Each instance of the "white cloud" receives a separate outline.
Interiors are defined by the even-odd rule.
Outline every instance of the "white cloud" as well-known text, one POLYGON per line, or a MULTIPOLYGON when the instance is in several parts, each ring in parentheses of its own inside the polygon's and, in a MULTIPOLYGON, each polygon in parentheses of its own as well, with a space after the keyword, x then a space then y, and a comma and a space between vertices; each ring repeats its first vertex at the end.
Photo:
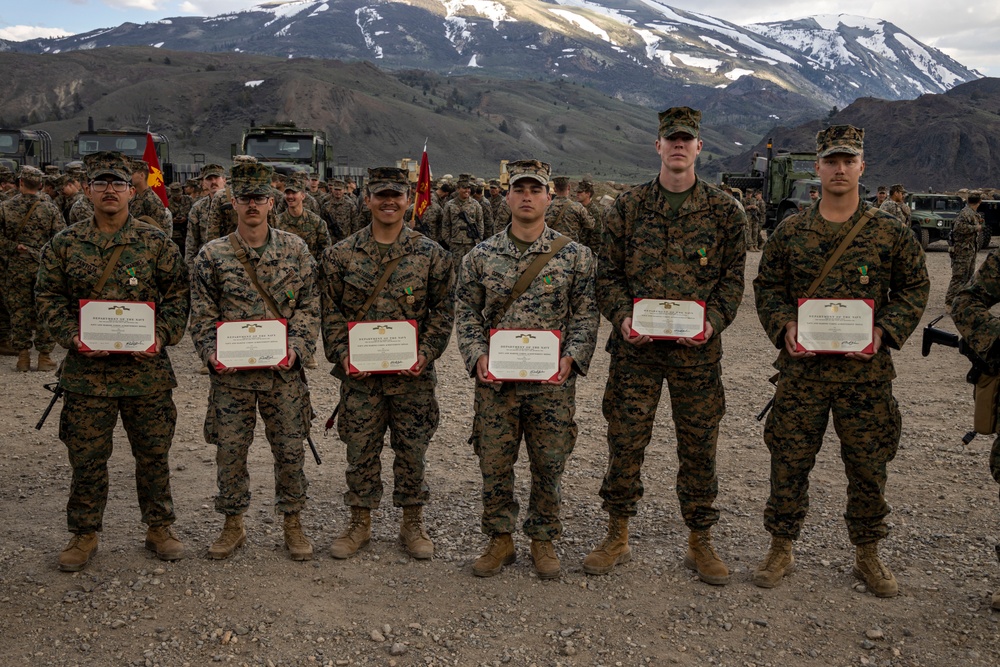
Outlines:
POLYGON ((167 0, 103 0, 104 4, 114 8, 133 9, 137 9, 151 11, 160 11, 168 4, 167 0))
POLYGON ((74 34, 60 28, 51 28, 35 26, 21 25, 17 25, 0 28, 0 39, 11 41, 24 41, 38 38, 57 37, 65 37, 74 34))

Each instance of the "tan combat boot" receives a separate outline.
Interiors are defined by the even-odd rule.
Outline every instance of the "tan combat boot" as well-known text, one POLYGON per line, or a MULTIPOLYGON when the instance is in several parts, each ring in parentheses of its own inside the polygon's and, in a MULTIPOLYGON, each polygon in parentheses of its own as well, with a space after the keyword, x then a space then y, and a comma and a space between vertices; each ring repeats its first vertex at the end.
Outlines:
POLYGON ((615 565, 627 563, 631 560, 631 551, 628 541, 628 516, 611 514, 609 517, 607 537, 583 560, 583 569, 586 574, 601 575, 609 573, 615 565))
POLYGON ((235 515, 227 515, 222 532, 219 537, 209 548, 208 553, 208 557, 214 559, 224 559, 230 557, 236 549, 244 544, 247 536, 242 515, 239 514, 235 515))
POLYGON ((184 547, 170 526, 159 526, 148 528, 145 540, 145 548, 155 553, 160 560, 169 561, 181 560, 184 556, 184 547))
POLYGON ((539 578, 545 580, 558 578, 561 573, 560 562, 556 554, 554 547, 553 542, 548 540, 532 540, 530 549, 534 567, 539 578))
POLYGON ((473 564, 473 575, 480 577, 490 577, 499 573, 503 567, 512 563, 516 560, 516 550, 510 533, 501 533, 491 536, 490 542, 486 550, 473 564))
POLYGON ((370 509, 359 507, 351 507, 351 520, 344 532, 331 544, 331 554, 334 558, 343 559, 351 557, 360 549, 366 546, 370 542, 371 530, 370 509))
POLYGON ((434 545, 424 528, 422 518, 422 506, 405 506, 403 510, 403 517, 400 528, 400 539, 407 554, 416 559, 423 560, 432 558, 434 554, 434 545))
POLYGON ((878 554, 877 541, 856 546, 856 560, 852 571, 856 577, 864 581, 869 590, 876 596, 882 598, 898 596, 898 585, 892 573, 880 560, 878 554))
POLYGON ((310 542, 302 530, 299 513, 286 513, 284 516, 284 541, 286 549, 288 549, 291 559, 297 561, 303 561, 312 560, 313 556, 313 548, 310 542))
POLYGON ((730 577, 728 569, 718 556, 712 545, 710 531, 690 531, 688 542, 688 550, 684 559, 685 566, 697 572, 700 580, 713 585, 727 585, 730 577))
POLYGON ((57 367, 56 363, 53 361, 49 353, 39 353, 37 363, 37 371, 54 371, 57 367))
POLYGON ((18 351, 18 359, 16 363, 16 372, 26 372, 30 371, 30 349, 18 351))
POLYGON ((772 536, 770 548, 764 559, 753 574, 752 581, 756 586, 764 588, 775 588, 784 576, 793 572, 795 568, 795 563, 792 551, 792 539, 772 536))
POLYGON ((76 572, 81 570, 86 566, 93 554, 97 553, 98 545, 98 536, 96 532, 82 534, 75 534, 60 554, 58 564, 59 570, 67 572, 76 572))

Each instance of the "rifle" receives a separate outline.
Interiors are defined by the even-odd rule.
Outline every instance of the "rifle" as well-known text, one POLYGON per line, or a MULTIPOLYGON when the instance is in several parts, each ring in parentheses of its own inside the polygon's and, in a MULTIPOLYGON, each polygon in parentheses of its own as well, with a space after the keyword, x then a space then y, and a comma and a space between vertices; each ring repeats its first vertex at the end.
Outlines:
POLYGON ((307 442, 310 448, 314 458, 317 465, 321 465, 321 460, 317 449, 311 435, 307 435, 307 442))
POLYGON ((478 243, 482 238, 477 226, 470 221, 465 211, 463 209, 459 214, 460 219, 467 225, 467 233, 469 237, 474 243, 478 243))
POLYGON ((53 396, 41 416, 35 427, 36 430, 41 430, 50 413, 58 400, 62 397, 65 391, 57 382, 43 385, 45 389, 53 393, 53 396))
MULTIPOLYGON (((966 382, 975 386, 983 375, 997 375, 1000 371, 996 362, 990 362, 985 360, 976 353, 964 338, 960 338, 958 335, 935 328, 935 325, 946 315, 941 315, 933 320, 923 329, 921 356, 928 357, 933 343, 957 349, 959 353, 966 357, 972 365, 966 376, 966 382)), ((963 444, 968 445, 976 436, 976 431, 969 431, 962 438, 963 444)))

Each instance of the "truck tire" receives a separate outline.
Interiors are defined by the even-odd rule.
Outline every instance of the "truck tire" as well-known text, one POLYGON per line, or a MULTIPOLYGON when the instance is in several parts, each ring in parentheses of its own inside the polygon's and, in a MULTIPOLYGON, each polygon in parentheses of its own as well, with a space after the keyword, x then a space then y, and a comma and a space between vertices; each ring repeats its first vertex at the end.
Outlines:
POLYGON ((926 250, 931 242, 930 233, 929 229, 923 228, 917 228, 917 235, 922 249, 926 250))

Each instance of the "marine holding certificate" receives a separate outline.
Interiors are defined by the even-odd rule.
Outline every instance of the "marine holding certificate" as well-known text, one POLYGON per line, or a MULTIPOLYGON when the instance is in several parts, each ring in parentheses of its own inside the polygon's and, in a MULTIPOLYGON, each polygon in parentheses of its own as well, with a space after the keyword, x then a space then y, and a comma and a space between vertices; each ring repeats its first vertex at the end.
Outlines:
POLYGON ((265 424, 265 433, 274 457, 275 509, 284 515, 284 544, 293 560, 311 560, 313 549, 303 532, 299 516, 307 497, 307 482, 304 472, 304 441, 309 434, 312 409, 301 361, 313 357, 318 332, 319 295, 315 281, 315 265, 305 242, 297 235, 268 227, 267 221, 273 202, 270 184, 271 168, 239 155, 230 175, 231 202, 238 221, 235 233, 207 242, 196 256, 192 284, 191 333, 197 353, 210 369, 211 386, 204 430, 207 442, 217 445, 217 482, 216 511, 226 517, 220 537, 209 547, 209 558, 225 559, 247 540, 243 519, 251 498, 247 458, 258 411, 265 424))
POLYGON ((435 549, 423 526, 422 509, 431 495, 425 479, 426 450, 439 422, 434 363, 447 347, 454 319, 453 295, 454 273, 451 256, 434 241, 404 225, 403 217, 411 198, 407 171, 392 167, 370 169, 365 200, 372 215, 372 223, 325 251, 321 261, 322 300, 322 329, 326 356, 334 365, 333 374, 341 380, 338 435, 347 446, 347 491, 343 499, 352 512, 350 522, 330 548, 334 558, 348 558, 371 540, 370 512, 379 506, 382 494, 380 457, 387 428, 394 457, 393 505, 404 510, 399 534, 405 551, 413 558, 430 559, 435 549))
POLYGON ((109 488, 107 462, 113 453, 113 434, 119 415, 131 445, 142 521, 149 526, 144 545, 163 560, 181 559, 185 550, 171 528, 175 518, 170 485, 169 454, 177 416, 171 389, 177 385, 166 347, 177 344, 183 335, 189 312, 189 285, 187 269, 175 244, 160 230, 130 216, 127 204, 134 193, 128 159, 120 153, 99 151, 85 157, 93 215, 55 235, 43 248, 36 284, 37 314, 57 342, 68 350, 58 382, 66 392, 58 432, 66 446, 73 471, 66 521, 73 536, 59 558, 59 569, 76 572, 84 568, 97 549, 109 488), (156 310, 154 346, 122 354, 85 350, 80 341, 80 303, 87 300, 112 300, 124 313, 129 304, 152 304, 156 310))
POLYGON ((771 537, 771 548, 754 575, 754 583, 765 588, 775 587, 793 566, 792 542, 798 538, 808 510, 808 479, 832 412, 848 480, 846 518, 849 539, 856 547, 855 573, 877 597, 893 596, 899 591, 893 575, 879 559, 876 545, 889 533, 885 518, 891 512, 884 496, 888 462, 896 455, 902 419, 891 389, 895 375, 890 350, 900 348, 918 324, 928 298, 929 284, 923 251, 912 230, 892 216, 869 206, 859 195, 859 180, 864 171, 863 129, 838 124, 818 133, 816 171, 822 183, 822 197, 805 211, 781 221, 765 245, 754 287, 758 316, 771 343, 780 350, 774 365, 780 371, 773 407, 765 424, 764 439, 771 454, 770 493, 764 513, 765 526, 771 537))
POLYGON ((522 528, 531 539, 531 553, 535 569, 541 578, 559 577, 560 564, 552 542, 561 535, 559 479, 576 440, 575 405, 575 376, 586 374, 595 347, 599 317, 595 301, 595 259, 589 247, 571 241, 545 225, 544 216, 550 197, 546 188, 550 175, 550 165, 536 160, 509 162, 510 188, 507 198, 513 220, 505 229, 473 248, 463 259, 457 288, 456 335, 469 374, 476 378, 474 427, 471 442, 478 456, 483 477, 483 503, 482 530, 491 541, 472 569, 476 576, 493 576, 514 560, 516 551, 511 534, 516 530, 519 507, 514 494, 514 466, 523 433, 532 473, 530 503, 522 528), (527 283, 519 297, 514 291, 522 283, 527 283))
POLYGON ((620 195, 607 214, 598 270, 598 296, 601 312, 613 325, 607 348, 612 356, 602 409, 608 422, 609 465, 600 491, 609 520, 607 537, 583 561, 587 574, 604 574, 631 558, 627 527, 644 492, 640 474, 646 448, 649 444, 664 381, 668 387, 679 463, 676 490, 683 519, 690 532, 684 563, 709 584, 727 584, 730 574, 710 543, 710 530, 720 517, 713 505, 719 488, 714 464, 719 424, 726 409, 720 363, 722 352, 721 333, 733 321, 744 292, 745 213, 731 196, 696 176, 695 165, 702 147, 699 111, 683 106, 661 112, 655 147, 661 163, 657 177, 620 195))

